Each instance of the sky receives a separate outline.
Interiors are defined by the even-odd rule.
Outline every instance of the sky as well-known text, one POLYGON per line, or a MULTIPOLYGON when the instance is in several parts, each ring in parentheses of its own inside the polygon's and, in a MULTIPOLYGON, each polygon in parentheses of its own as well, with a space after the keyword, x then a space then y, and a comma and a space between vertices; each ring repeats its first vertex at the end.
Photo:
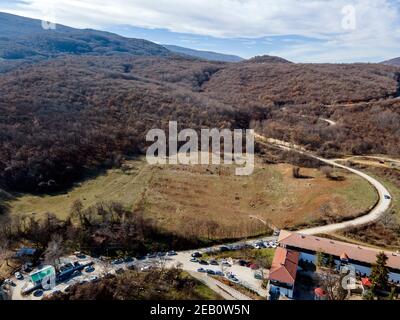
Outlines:
POLYGON ((280 56, 295 62, 343 62, 378 62, 400 56, 400 0, 215 0, 0 0, 0 11, 46 20, 78 28, 91 28, 114 32, 129 37, 142 38, 162 44, 171 44, 190 48, 238 55, 247 58, 264 54, 280 56))

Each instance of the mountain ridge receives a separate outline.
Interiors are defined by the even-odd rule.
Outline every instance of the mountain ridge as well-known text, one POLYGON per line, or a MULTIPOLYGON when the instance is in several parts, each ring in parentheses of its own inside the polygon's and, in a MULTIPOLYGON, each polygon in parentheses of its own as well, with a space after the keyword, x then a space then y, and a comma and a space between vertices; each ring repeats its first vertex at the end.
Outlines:
POLYGON ((189 48, 173 45, 162 45, 166 48, 172 52, 183 55, 188 56, 199 58, 211 61, 228 62, 240 62, 245 60, 245 59, 239 56, 234 55, 226 54, 210 51, 197 50, 189 48))
POLYGON ((40 20, 22 17, 0 12, 0 29, 3 35, 0 38, 0 72, 6 72, 14 68, 24 64, 37 62, 64 55, 87 55, 104 56, 125 55, 168 56, 172 54, 168 49, 149 41, 141 39, 126 38, 119 35, 103 31, 99 31, 91 29, 77 29, 61 25, 56 25, 56 29, 46 30, 42 28, 40 20))
POLYGON ((400 66, 400 57, 396 58, 395 58, 381 62, 381 64, 393 66, 400 66))

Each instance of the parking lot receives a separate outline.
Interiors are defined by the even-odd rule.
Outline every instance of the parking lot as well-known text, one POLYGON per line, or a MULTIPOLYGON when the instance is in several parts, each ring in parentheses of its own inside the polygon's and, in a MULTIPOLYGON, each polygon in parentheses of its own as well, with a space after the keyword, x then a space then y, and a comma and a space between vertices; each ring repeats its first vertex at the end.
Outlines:
MULTIPOLYGON (((21 293, 33 286, 30 277, 28 273, 21 272, 21 276, 17 274, 20 279, 13 277, 7 281, 12 285, 7 285, 11 290, 11 296, 13 300, 39 300, 56 292, 66 292, 72 286, 76 284, 81 285, 86 283, 99 281, 103 277, 117 273, 122 273, 129 269, 134 269, 141 272, 145 272, 153 268, 165 268, 178 267, 193 274, 214 275, 222 276, 235 283, 239 284, 252 290, 263 296, 267 296, 267 291, 261 287, 263 282, 261 275, 266 278, 268 274, 268 270, 258 270, 249 265, 240 264, 232 259, 212 260, 203 260, 202 255, 206 253, 222 251, 227 252, 236 250, 240 250, 246 247, 258 249, 276 246, 276 238, 271 238, 255 241, 251 241, 190 251, 178 252, 171 251, 167 252, 151 253, 141 257, 128 257, 124 259, 111 260, 104 258, 95 258, 78 253, 68 256, 62 258, 61 270, 61 274, 65 273, 69 275, 62 279, 58 279, 51 289, 45 290, 40 289, 34 290, 29 294, 25 295, 21 293), (70 271, 80 266, 82 270, 70 271)), ((39 271, 38 267, 32 271, 39 271)))

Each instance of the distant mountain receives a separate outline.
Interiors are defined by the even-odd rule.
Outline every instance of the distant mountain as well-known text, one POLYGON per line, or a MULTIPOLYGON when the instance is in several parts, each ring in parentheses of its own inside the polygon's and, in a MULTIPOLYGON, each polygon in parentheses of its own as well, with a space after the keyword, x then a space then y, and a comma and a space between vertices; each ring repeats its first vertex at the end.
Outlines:
POLYGON ((389 65, 394 66, 400 66, 400 57, 398 58, 396 58, 382 62, 381 64, 389 65))
POLYGON ((68 27, 61 25, 57 25, 55 30, 47 30, 42 28, 42 21, 13 15, 0 12, 0 72, 5 71, 21 64, 35 62, 67 54, 78 55, 86 55, 107 56, 129 54, 129 55, 164 56, 171 55, 170 51, 163 47, 149 41, 138 39, 130 39, 114 34, 106 32, 87 29, 77 29, 68 27))
POLYGON ((292 63, 292 62, 280 57, 274 56, 265 55, 261 56, 257 56, 248 60, 245 61, 245 63, 260 63, 258 64, 267 63, 292 63))
POLYGON ((175 53, 193 57, 201 58, 202 59, 211 61, 230 62, 239 62, 245 60, 239 56, 223 54, 209 51, 203 51, 191 49, 173 45, 164 45, 164 47, 171 51, 175 53))

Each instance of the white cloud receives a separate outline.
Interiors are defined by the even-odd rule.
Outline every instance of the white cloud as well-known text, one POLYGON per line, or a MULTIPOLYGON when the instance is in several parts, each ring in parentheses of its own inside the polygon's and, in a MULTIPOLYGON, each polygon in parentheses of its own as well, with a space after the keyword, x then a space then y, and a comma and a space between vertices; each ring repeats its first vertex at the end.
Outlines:
POLYGON ((326 40, 322 46, 320 42, 293 44, 293 52, 289 55, 300 54, 303 60, 308 58, 307 53, 314 59, 321 55, 323 61, 335 55, 348 57, 353 54, 359 57, 374 57, 381 56, 387 58, 400 55, 400 32, 399 0, 303 0, 183 0, 159 0, 155 1, 143 0, 26 0, 26 4, 18 3, 10 12, 42 19, 54 7, 56 22, 77 27, 104 28, 108 25, 125 24, 149 28, 166 28, 171 31, 230 38, 256 38, 273 35, 298 35, 326 40), (356 15, 356 28, 352 30, 345 30, 342 24, 343 16, 342 9, 349 5, 354 6, 356 15))

